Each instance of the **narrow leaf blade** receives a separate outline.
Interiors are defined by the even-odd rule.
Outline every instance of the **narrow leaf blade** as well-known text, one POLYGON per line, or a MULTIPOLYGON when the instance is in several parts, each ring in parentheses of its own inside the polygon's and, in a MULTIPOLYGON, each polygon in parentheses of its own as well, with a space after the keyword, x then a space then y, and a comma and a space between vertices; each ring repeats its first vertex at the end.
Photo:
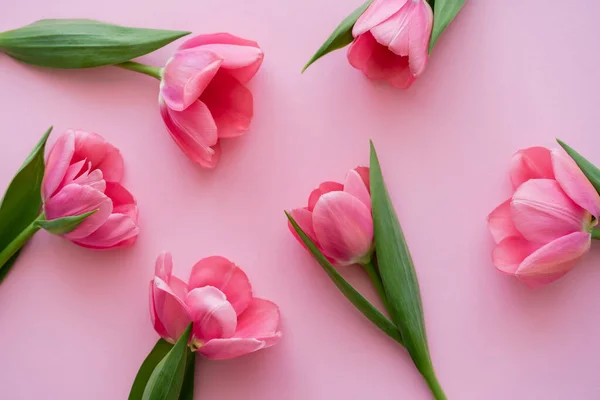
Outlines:
POLYGON ((75 216, 71 216, 49 220, 37 220, 36 225, 45 230, 53 234, 57 235, 61 235, 66 234, 71 232, 75 229, 88 217, 99 210, 94 210, 90 212, 75 216))
POLYGON ((365 11, 372 2, 374 0, 368 0, 340 23, 333 32, 302 69, 302 73, 313 63, 320 58, 329 53, 338 49, 345 47, 353 41, 352 29, 357 20, 365 11))
POLYGON ((196 352, 188 351, 188 356, 187 356, 184 380, 182 385, 182 389, 178 400, 194 400, 195 369, 196 352))
POLYGON ((600 170, 593 164, 572 148, 565 143, 559 139, 556 139, 559 144, 576 163, 591 183, 598 193, 600 193, 600 170))
POLYGON ((429 52, 431 52, 441 34, 457 15, 467 0, 436 0, 433 5, 434 19, 432 31, 429 46, 429 52))
POLYGON ((87 68, 121 63, 154 51, 191 32, 126 27, 87 19, 49 19, 35 22, 29 25, 13 30, 0 33, 0 49, 13 58, 26 63, 43 67, 54 68, 87 68))
POLYGON ((341 276, 334 267, 312 241, 299 226, 290 214, 286 212, 287 217, 294 229, 313 256, 318 262, 345 297, 368 319, 381 330, 399 343, 403 344, 402 338, 398 330, 390 320, 388 319, 341 276))
POLYGON ((160 361, 152 373, 143 392, 142 400, 178 400, 183 384, 186 367, 186 362, 188 351, 188 344, 192 327, 191 322, 185 331, 180 337, 176 343, 163 359, 160 361))
POLYGON ((173 345, 162 339, 159 339, 154 347, 143 362, 135 378, 129 395, 128 400, 141 400, 148 381, 152 373, 158 364, 166 355, 172 349, 173 345))

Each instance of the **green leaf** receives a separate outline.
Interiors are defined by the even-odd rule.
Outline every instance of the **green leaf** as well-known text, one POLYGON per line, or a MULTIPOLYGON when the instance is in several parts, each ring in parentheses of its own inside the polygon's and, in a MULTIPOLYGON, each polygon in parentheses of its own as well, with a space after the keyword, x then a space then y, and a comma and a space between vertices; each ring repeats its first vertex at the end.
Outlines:
POLYGON ((429 52, 431 52, 439 37, 449 24, 456 16, 463 6, 466 0, 434 0, 436 1, 432 4, 434 17, 432 32, 429 45, 429 52))
POLYGON ((85 68, 118 64, 154 51, 189 33, 190 32, 149 29, 126 27, 85 19, 48 19, 35 22, 29 25, 13 30, 0 33, 0 49, 13 58, 26 63, 43 67, 72 69, 73 68, 85 68))
MULTIPOLYGON (((26 230, 28 230, 40 211, 42 201, 41 196, 41 185, 44 173, 44 155, 45 145, 52 128, 51 126, 42 137, 16 174, 9 185, 0 204, 0 249, 5 249, 26 230)), ((16 259, 23 242, 12 254, 7 254, 0 266, 0 282, 4 279, 16 259)))
POLYGON ((53 234, 57 235, 61 235, 66 234, 72 232, 76 228, 88 217, 99 210, 94 210, 90 212, 75 216, 71 216, 49 220, 44 219, 36 221, 36 225, 41 228, 53 234))
POLYGON ((186 364, 186 370, 183 383, 181 392, 178 400, 193 400, 194 398, 195 369, 195 360, 196 352, 192 352, 191 349, 188 353, 186 364))
POLYGON ((599 169, 572 148, 559 139, 556 139, 559 144, 576 163, 591 183, 598 193, 600 193, 600 169, 599 169))
POLYGON ((334 283, 342 293, 361 313, 381 330, 399 343, 403 344, 402 338, 398 330, 391 321, 387 318, 342 277, 312 241, 299 226, 290 214, 286 212, 287 217, 296 232, 312 254, 334 283))
POLYGON ((345 47, 353 41, 352 29, 357 20, 365 11, 372 2, 374 0, 368 0, 340 23, 329 37, 317 51, 301 71, 303 72, 313 63, 320 58, 329 53, 338 49, 345 47))
POLYGON ((395 211, 385 185, 377 155, 373 144, 371 141, 370 164, 370 184, 376 253, 379 269, 387 297, 388 303, 388 309, 391 319, 400 331, 406 347, 414 362, 425 378, 437 399, 445 398, 433 371, 427 341, 419 285, 410 253, 395 211))
POLYGON ((157 342, 142 364, 135 378, 128 399, 131 400, 141 400, 147 383, 152 373, 160 361, 165 357, 168 352, 172 349, 173 345, 161 338, 157 342))
POLYGON ((142 400, 178 400, 182 387, 186 370, 186 361, 188 353, 188 344, 192 327, 191 322, 185 331, 180 337, 176 343, 163 359, 157 365, 150 377, 143 393, 142 400))

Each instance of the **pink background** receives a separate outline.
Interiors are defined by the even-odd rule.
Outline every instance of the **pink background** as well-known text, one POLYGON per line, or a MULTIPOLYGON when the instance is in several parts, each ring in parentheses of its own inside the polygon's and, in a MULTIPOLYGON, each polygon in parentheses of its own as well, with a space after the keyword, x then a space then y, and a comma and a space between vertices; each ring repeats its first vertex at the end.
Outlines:
MULTIPOLYGON (((485 225, 486 214, 509 194, 507 165, 513 150, 532 145, 552 145, 558 136, 599 164, 598 95, 600 91, 598 2, 526 0, 517 2, 471 0, 437 45, 424 76, 407 92, 370 82, 347 64, 343 50, 328 56, 300 75, 302 66, 342 18, 363 0, 322 1, 222 0, 183 1, 105 0, 100 2, 20 0, 3 3, 0 30, 11 29, 45 17, 88 17, 126 25, 207 32, 227 31, 258 41, 266 53, 264 65, 250 85, 255 97, 255 118, 249 135, 224 143, 222 162, 215 171, 200 170, 187 160, 168 136, 158 112, 156 80, 114 67, 83 71, 51 71, 27 66, 0 55, 0 102, 3 127, 0 154, 0 185, 3 189, 44 130, 53 123, 56 134, 71 127, 99 132, 120 148, 126 158, 126 183, 139 201, 141 234, 135 248, 95 253, 43 232, 37 233, 0 289, 0 396, 4 399, 125 399, 140 364, 157 339, 148 317, 147 292, 155 257, 163 248, 173 252, 176 273, 185 278, 195 260, 217 253, 233 259, 248 272, 257 295, 275 300, 282 307, 284 339, 274 348, 224 363, 201 360, 196 367, 196 399, 324 400, 329 399, 430 399, 429 392, 404 351, 365 320, 338 292, 320 268, 288 233, 283 210, 304 205, 310 190, 322 180, 341 180, 348 168, 368 162, 368 138, 376 143, 391 193, 411 248, 421 285, 431 352, 438 375, 450 399, 600 399, 600 249, 594 246, 583 262, 561 281, 536 291, 497 271, 490 262, 492 242, 485 225)), ((176 44, 145 57, 146 62, 161 66, 176 44)), ((360 270, 349 273, 361 282, 360 270)))

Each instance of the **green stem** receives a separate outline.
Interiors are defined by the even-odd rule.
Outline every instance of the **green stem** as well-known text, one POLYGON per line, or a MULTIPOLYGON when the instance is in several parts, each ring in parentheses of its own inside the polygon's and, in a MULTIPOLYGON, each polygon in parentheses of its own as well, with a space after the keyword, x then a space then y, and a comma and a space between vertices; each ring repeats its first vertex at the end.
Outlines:
POLYGON ((387 310, 387 298, 380 275, 372 257, 370 260, 362 265, 367 273, 373 284, 379 296, 383 302, 387 310))
POLYGON ((43 212, 29 225, 14 239, 0 252, 0 271, 9 259, 10 260, 26 243, 40 228, 36 223, 40 220, 45 220, 45 215, 43 212))
POLYGON ((600 229, 596 228, 593 228, 591 232, 591 235, 592 239, 600 240, 600 229))
POLYGON ((160 68, 147 65, 131 61, 127 61, 116 65, 115 66, 148 75, 160 80, 162 79, 162 69, 160 68))

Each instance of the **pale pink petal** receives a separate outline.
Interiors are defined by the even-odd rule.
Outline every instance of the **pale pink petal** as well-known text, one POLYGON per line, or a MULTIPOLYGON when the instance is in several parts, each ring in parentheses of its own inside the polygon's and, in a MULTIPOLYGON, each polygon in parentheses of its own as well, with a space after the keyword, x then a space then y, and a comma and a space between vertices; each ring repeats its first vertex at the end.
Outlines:
MULTIPOLYGON (((410 32, 408 40, 409 50, 409 66, 412 73, 415 77, 420 76, 424 71, 427 63, 429 51, 429 42, 433 25, 433 12, 430 6, 426 0, 420 0, 415 13, 412 17, 410 28, 410 32)), ((394 44, 392 44, 391 49, 394 50, 394 44)))
POLYGON ((357 166, 354 170, 359 174, 365 185, 370 194, 370 171, 369 167, 361 166, 357 166))
POLYGON ((576 204, 585 209, 597 218, 600 216, 600 197, 595 189, 572 158, 561 151, 554 149, 551 153, 554 174, 561 187, 564 191, 576 204))
POLYGON ((493 250, 492 255, 493 264, 501 271, 510 274, 515 274, 520 265, 526 257, 527 257, 539 247, 529 242, 521 237, 507 237, 499 243, 493 250))
POLYGON ((511 204, 511 198, 502 203, 488 215, 487 221, 489 230, 496 243, 499 243, 507 237, 520 237, 521 235, 514 225, 512 218, 510 202, 511 204))
POLYGON ((244 46, 229 44, 208 44, 202 46, 201 49, 210 51, 218 55, 223 61, 221 67, 227 70, 228 73, 241 83, 246 83, 256 74, 262 63, 264 55, 261 49, 256 46, 244 46))
POLYGON ((554 177, 552 162, 549 150, 543 147, 530 147, 530 148, 519 150, 513 156, 510 163, 510 175, 513 186, 515 189, 520 185, 530 179, 553 179, 554 177))
POLYGON ((591 235, 586 232, 575 232, 547 244, 531 254, 522 262, 515 275, 522 281, 531 287, 538 287, 552 282, 561 277, 574 268, 578 260, 589 250, 591 242, 591 235))
POLYGON ((322 195, 313 211, 313 226, 317 239, 325 254, 334 259, 340 265, 344 265, 356 263, 369 254, 373 240, 373 223, 370 209, 362 202, 355 197, 345 192, 332 192, 322 195))
POLYGON ((67 185, 73 183, 76 178, 81 174, 84 168, 89 169, 90 163, 85 159, 74 163, 69 166, 60 185, 62 187, 67 185))
POLYGON ((252 289, 248 278, 242 269, 226 258, 219 256, 211 256, 203 259, 197 262, 192 269, 189 281, 189 289, 200 288, 206 286, 211 286, 217 288, 226 295, 227 299, 232 305, 238 316, 248 307, 252 299, 252 289))
POLYGON ((228 33, 215 33, 213 34, 209 34, 197 35, 183 42, 179 49, 186 49, 200 46, 210 44, 229 44, 242 46, 259 47, 257 42, 245 39, 232 35, 228 33))
POLYGON ((223 61, 223 59, 213 52, 205 50, 202 48, 193 48, 191 49, 177 51, 167 63, 164 69, 163 78, 161 82, 160 94, 169 108, 176 111, 182 111, 186 109, 196 101, 212 80, 218 71, 223 61))
POLYGON ((185 301, 190 311, 193 321, 193 340, 202 343, 217 338, 227 338, 232 337, 235 332, 237 325, 237 316, 232 304, 228 302, 225 294, 214 287, 210 286, 198 288, 190 290, 185 301))
POLYGON ((266 347, 266 342, 261 340, 253 339, 229 338, 227 339, 212 339, 199 348, 198 352, 202 354, 209 359, 218 360, 225 360, 234 358, 248 354, 264 348, 266 347))
POLYGON ((278 306, 271 301, 258 298, 253 298, 249 306, 239 317, 236 331, 234 337, 239 338, 253 338, 266 341, 269 346, 273 344, 270 339, 275 337, 279 331, 280 319, 280 312, 278 306))
POLYGON ((149 306, 151 322, 157 334, 163 338, 168 338, 169 335, 165 327, 159 318, 158 318, 154 302, 154 291, 155 283, 154 285, 154 279, 150 281, 149 292, 149 306))
POLYGON ((364 203, 371 210, 371 199, 369 191, 365 184, 363 180, 357 171, 351 169, 346 176, 344 184, 344 192, 348 193, 354 196, 364 203))
POLYGON ((550 179, 531 179, 519 186, 512 198, 511 205, 511 213, 513 222, 517 230, 529 241, 536 243, 544 244, 573 232, 585 230, 590 221, 590 216, 588 212, 577 205, 564 193, 557 181, 550 179))
POLYGON ((124 214, 131 218, 133 221, 137 222, 138 214, 137 204, 135 199, 129 191, 119 183, 113 182, 107 182, 105 191, 103 192, 113 201, 113 213, 117 213, 124 214))
POLYGON ((109 143, 107 143, 106 151, 104 159, 94 167, 102 171, 104 180, 108 182, 119 182, 122 180, 124 173, 124 161, 122 157, 121 152, 115 147, 109 143))
POLYGON ((317 202, 322 195, 334 191, 343 191, 344 187, 341 183, 331 181, 327 181, 322 183, 315 189, 311 193, 308 200, 308 210, 312 211, 317 202))
POLYGON ((112 211, 112 201, 103 193, 88 186, 83 186, 76 184, 70 184, 61 189, 60 191, 46 202, 44 206, 45 213, 48 220, 70 216, 75 216, 96 210, 99 210, 88 217, 76 228, 71 232, 63 236, 71 240, 79 239, 87 236, 99 228, 102 224, 106 222, 112 211))
POLYGON ((96 133, 78 130, 74 131, 75 137, 75 148, 72 162, 76 162, 81 160, 85 160, 91 164, 90 170, 98 169, 102 170, 104 180, 107 181, 119 182, 122 178, 124 173, 124 164, 123 159, 119 150, 109 143, 100 135, 96 133))
POLYGON ((188 293, 189 292, 187 283, 175 276, 171 276, 170 278, 169 285, 172 291, 177 297, 181 299, 185 299, 188 293))
POLYGON ((210 84, 202 94, 200 99, 208 108, 216 125, 219 138, 228 138, 240 136, 248 130, 253 116, 253 97, 251 92, 227 72, 220 72, 215 76, 210 84))
POLYGON ((185 330, 192 320, 190 312, 183 299, 179 298, 172 290, 167 283, 155 276, 152 294, 152 304, 155 306, 153 311, 151 307, 151 315, 155 314, 155 320, 160 322, 160 326, 155 323, 155 328, 164 328, 164 332, 161 332, 162 329, 157 329, 157 332, 167 341, 174 343, 185 330))
POLYGON ((217 127, 213 118, 208 108, 204 103, 197 101, 185 110, 181 112, 170 110, 162 100, 160 106, 161 115, 172 137, 183 152, 194 162, 206 168, 215 168, 220 158, 220 148, 218 145, 217 127))
POLYGON ((374 27, 390 18, 395 14, 406 4, 408 0, 375 0, 358 19, 353 27, 352 33, 355 38, 370 30, 374 27))
POLYGON ((370 29, 370 32, 379 44, 386 47, 396 55, 405 56, 409 56, 409 38, 413 33, 411 30, 411 25, 415 16, 419 2, 414 0, 409 0, 398 12, 383 22, 370 29))
POLYGON ((49 199, 57 191, 67 172, 73 156, 75 144, 75 136, 72 131, 68 131, 59 137, 51 149, 46 162, 46 166, 42 184, 43 199, 45 200, 49 199))
MULTIPOLYGON (((311 240, 314 243, 319 246, 314 230, 313 226, 312 217, 312 212, 307 208, 302 208, 298 209, 294 209, 290 211, 290 214, 295 221, 304 232, 311 240)), ((290 231, 299 242, 304 245, 303 241, 302 241, 289 221, 288 222, 288 227, 290 231)))
POLYGON ((172 256, 170 252, 161 252, 157 258, 155 265, 155 275, 168 284, 169 284, 172 276, 172 271, 173 265, 172 256))
MULTIPOLYGON (((86 185, 92 187, 92 188, 105 193, 106 186, 106 182, 103 178, 103 174, 101 170, 97 169, 90 171, 88 170, 73 180, 73 184, 74 183, 81 185, 86 185)), ((89 165, 91 169, 91 162, 89 165)))
POLYGON ((103 249, 117 247, 124 247, 125 242, 129 245, 129 239, 136 237, 139 233, 139 229, 135 221, 128 216, 123 214, 111 214, 106 221, 100 227, 90 234, 82 238, 74 239, 76 244, 86 247, 98 249, 103 249))

